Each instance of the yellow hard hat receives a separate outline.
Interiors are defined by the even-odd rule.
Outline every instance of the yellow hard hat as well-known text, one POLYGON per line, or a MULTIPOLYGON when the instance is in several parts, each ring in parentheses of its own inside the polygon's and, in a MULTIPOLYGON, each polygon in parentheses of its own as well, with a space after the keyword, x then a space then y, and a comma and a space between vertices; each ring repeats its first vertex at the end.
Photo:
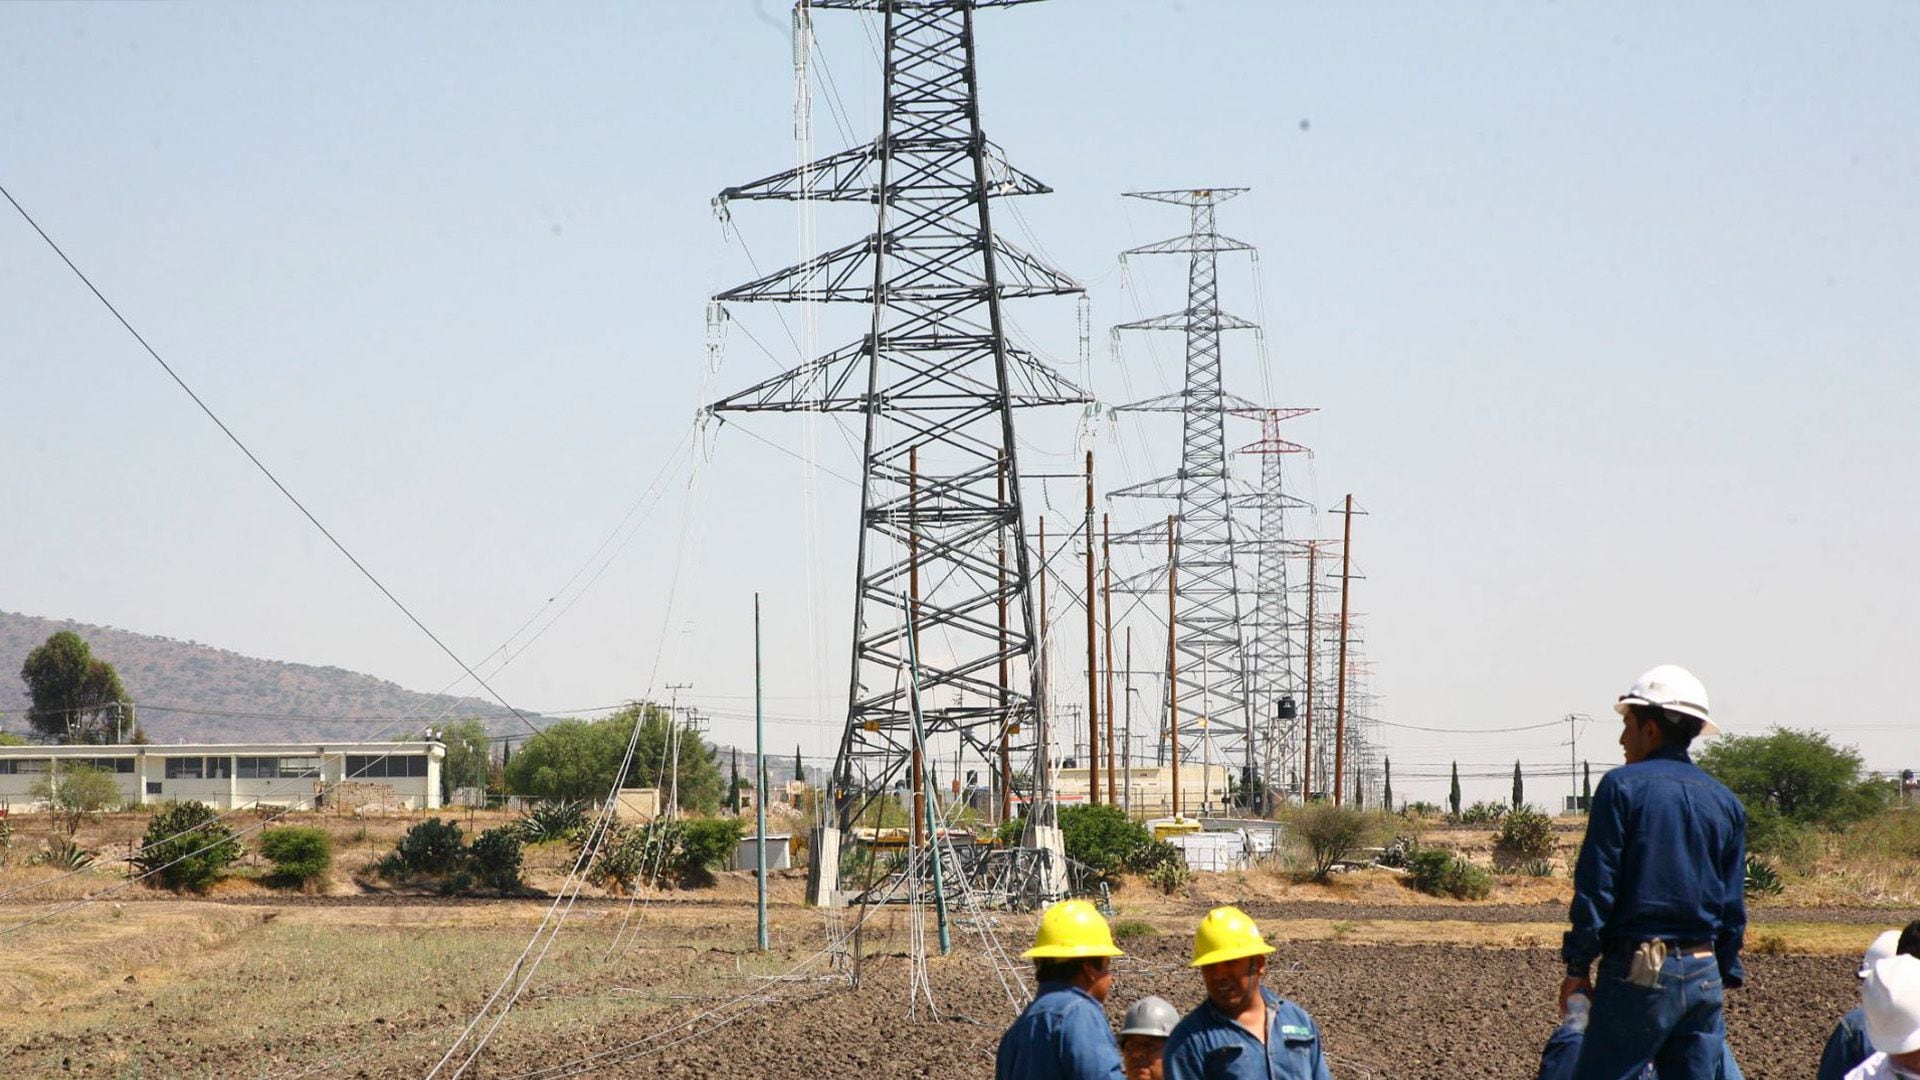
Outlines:
POLYGON ((1043 913, 1034 946, 1022 954, 1023 958, 1064 959, 1125 956, 1114 943, 1107 921, 1089 901, 1074 899, 1053 904, 1043 913))
POLYGON ((1202 920, 1195 935, 1194 954, 1191 966, 1200 967, 1240 958, 1274 953, 1276 949, 1264 940, 1253 920, 1235 906, 1223 906, 1211 910, 1202 920))

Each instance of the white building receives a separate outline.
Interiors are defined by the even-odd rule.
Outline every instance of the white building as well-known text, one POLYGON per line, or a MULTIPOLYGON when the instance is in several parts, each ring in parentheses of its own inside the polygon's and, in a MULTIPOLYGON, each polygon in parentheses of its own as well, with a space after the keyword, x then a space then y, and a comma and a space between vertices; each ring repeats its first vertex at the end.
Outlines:
POLYGON ((223 810, 256 805, 294 807, 379 805, 396 809, 438 809, 441 805, 441 773, 446 747, 437 741, 345 745, 307 744, 46 745, 0 746, 0 804, 16 811, 38 809, 33 791, 40 781, 66 767, 89 766, 113 774, 127 803, 133 805, 195 800, 223 810))

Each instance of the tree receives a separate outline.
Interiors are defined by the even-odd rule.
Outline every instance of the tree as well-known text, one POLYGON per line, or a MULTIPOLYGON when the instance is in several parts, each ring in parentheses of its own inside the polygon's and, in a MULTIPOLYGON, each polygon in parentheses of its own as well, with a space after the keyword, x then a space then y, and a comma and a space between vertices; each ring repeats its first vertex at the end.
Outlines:
POLYGON ((1325 880, 1333 866, 1353 851, 1367 844, 1375 829, 1367 816, 1357 809, 1320 803, 1305 805, 1295 812, 1291 821, 1292 827, 1306 845, 1313 865, 1312 876, 1314 880, 1325 880))
POLYGON ((228 865, 240 858, 244 849, 232 830, 221 823, 215 811, 200 802, 170 803, 151 818, 140 849, 132 861, 153 884, 176 891, 204 892, 228 865))
POLYGON ((1391 758, 1384 758, 1383 804, 1385 809, 1391 812, 1394 805, 1391 781, 1391 758))
POLYGON ((1513 777, 1511 796, 1511 804, 1514 810, 1518 810, 1524 805, 1522 772, 1520 761, 1516 760, 1513 777))
POLYGON ((72 631, 58 631, 29 653, 20 672, 31 700, 27 721, 36 732, 66 743, 115 744, 132 725, 132 703, 112 665, 93 656, 87 642, 72 631))
POLYGON ((1583 777, 1582 786, 1582 803, 1591 809, 1591 771, 1589 762, 1582 762, 1583 777))
POLYGON ((727 806, 730 811, 737 814, 741 808, 740 797, 741 781, 738 765, 738 749, 733 747, 731 757, 729 792, 727 806))
POLYGON ((1462 797, 1457 761, 1452 763, 1452 771, 1449 801, 1452 815, 1457 818, 1461 815, 1462 797))
POLYGON ((446 756, 442 766, 442 785, 443 803, 451 803, 452 792, 461 787, 475 788, 484 793, 488 785, 491 738, 483 721, 476 718, 467 718, 453 722, 438 730, 436 738, 446 746, 446 756))
POLYGON ((46 801, 50 810, 64 826, 68 836, 73 836, 84 821, 101 812, 120 804, 124 797, 112 773, 88 766, 62 764, 56 770, 45 775, 32 786, 31 793, 34 798, 46 801))
POLYGON ((796 744, 795 759, 794 780, 798 782, 805 782, 806 776, 801 755, 799 744, 796 744))
POLYGON ((1886 802, 1886 784, 1861 777, 1862 757, 1851 747, 1835 747, 1825 733, 1776 727, 1761 736, 1721 736, 1694 755, 1697 765, 1735 792, 1753 819, 1778 818, 1800 825, 1843 826, 1870 815, 1886 802))
POLYGON ((513 793, 560 801, 599 800, 610 794, 637 722, 640 726, 637 745, 621 787, 667 787, 677 759, 677 803, 681 809, 709 813, 719 808, 724 782, 712 749, 690 725, 670 722, 665 709, 650 705, 634 705, 600 721, 562 720, 529 739, 505 766, 506 784, 513 793))

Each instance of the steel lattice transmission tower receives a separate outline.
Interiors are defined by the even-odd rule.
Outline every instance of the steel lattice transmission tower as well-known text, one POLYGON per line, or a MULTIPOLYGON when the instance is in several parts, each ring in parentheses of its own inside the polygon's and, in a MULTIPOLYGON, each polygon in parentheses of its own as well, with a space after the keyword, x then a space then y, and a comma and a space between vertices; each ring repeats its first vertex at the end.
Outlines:
MULTIPOLYGON (((1187 235, 1128 250, 1121 255, 1185 254, 1190 262, 1185 310, 1123 324, 1116 329, 1183 333, 1186 345, 1185 383, 1180 391, 1119 407, 1120 411, 1180 414, 1183 423, 1181 465, 1175 473, 1113 491, 1113 496, 1168 500, 1175 504, 1172 564, 1130 578, 1126 587, 1135 593, 1163 586, 1167 572, 1176 573, 1172 654, 1178 670, 1167 686, 1177 694, 1176 722, 1182 759, 1192 759, 1188 744, 1211 736, 1223 750, 1224 763, 1253 768, 1257 738, 1249 723, 1248 676, 1235 529, 1236 483, 1229 473, 1224 430, 1227 412, 1257 407, 1223 389, 1221 336, 1224 331, 1254 329, 1256 324, 1220 310, 1216 262, 1222 252, 1253 252, 1252 245, 1219 234, 1215 221, 1215 206, 1246 191, 1241 187, 1127 193, 1130 197, 1188 207, 1191 224, 1187 235)), ((1167 545, 1165 522, 1122 534, 1131 543, 1167 545)))
POLYGON ((1235 506, 1258 515, 1255 538, 1241 547, 1255 559, 1255 612, 1248 650, 1249 706, 1258 733, 1256 752, 1261 762, 1260 772, 1268 788, 1281 785, 1288 769, 1298 765, 1300 714, 1304 686, 1299 655, 1303 627, 1290 608, 1288 562, 1305 552, 1304 546, 1288 537, 1287 520, 1289 510, 1311 510, 1311 505, 1287 492, 1282 464, 1286 455, 1310 453, 1306 447, 1280 436, 1281 423, 1317 411, 1308 407, 1236 410, 1234 414, 1260 422, 1261 437, 1236 452, 1261 458, 1261 475, 1258 491, 1235 506))
MULTIPOLYGON (((860 515, 847 717, 832 776, 832 827, 845 831, 871 803, 912 780, 914 742, 902 596, 913 600, 926 740, 957 738, 990 768, 1004 794, 1024 768, 1039 778, 1044 719, 1036 715, 1039 673, 1013 409, 1089 400, 1029 353, 1010 345, 1001 311, 1003 300, 1080 293, 1083 286, 994 234, 990 209, 993 198, 1046 193, 1051 189, 1008 164, 980 127, 974 11, 1019 0, 810 0, 805 7, 880 12, 884 25, 884 94, 880 134, 872 142, 721 193, 721 199, 812 199, 873 204, 876 222, 871 235, 718 295, 717 301, 824 301, 870 306, 870 326, 860 339, 711 405, 718 413, 819 411, 858 414, 863 424, 860 515)), ((832 903, 837 887, 837 832, 833 851, 816 851, 813 900, 832 903)))

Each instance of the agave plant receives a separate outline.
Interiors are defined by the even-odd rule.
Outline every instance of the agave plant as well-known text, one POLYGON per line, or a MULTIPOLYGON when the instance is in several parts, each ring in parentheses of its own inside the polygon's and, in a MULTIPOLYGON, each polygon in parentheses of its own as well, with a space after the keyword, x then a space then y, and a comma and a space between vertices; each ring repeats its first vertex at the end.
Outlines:
POLYGON ((516 823, 522 841, 528 844, 574 839, 586 827, 586 805, 582 802, 543 802, 534 804, 516 823))
POLYGON ((1745 860, 1745 890, 1749 893, 1776 895, 1783 891, 1784 885, 1776 869, 1765 861, 1750 855, 1745 860))
POLYGON ((34 856, 31 862, 67 871, 79 871, 89 868, 96 860, 96 854, 78 845, 70 836, 56 839, 50 838, 44 850, 34 856))

